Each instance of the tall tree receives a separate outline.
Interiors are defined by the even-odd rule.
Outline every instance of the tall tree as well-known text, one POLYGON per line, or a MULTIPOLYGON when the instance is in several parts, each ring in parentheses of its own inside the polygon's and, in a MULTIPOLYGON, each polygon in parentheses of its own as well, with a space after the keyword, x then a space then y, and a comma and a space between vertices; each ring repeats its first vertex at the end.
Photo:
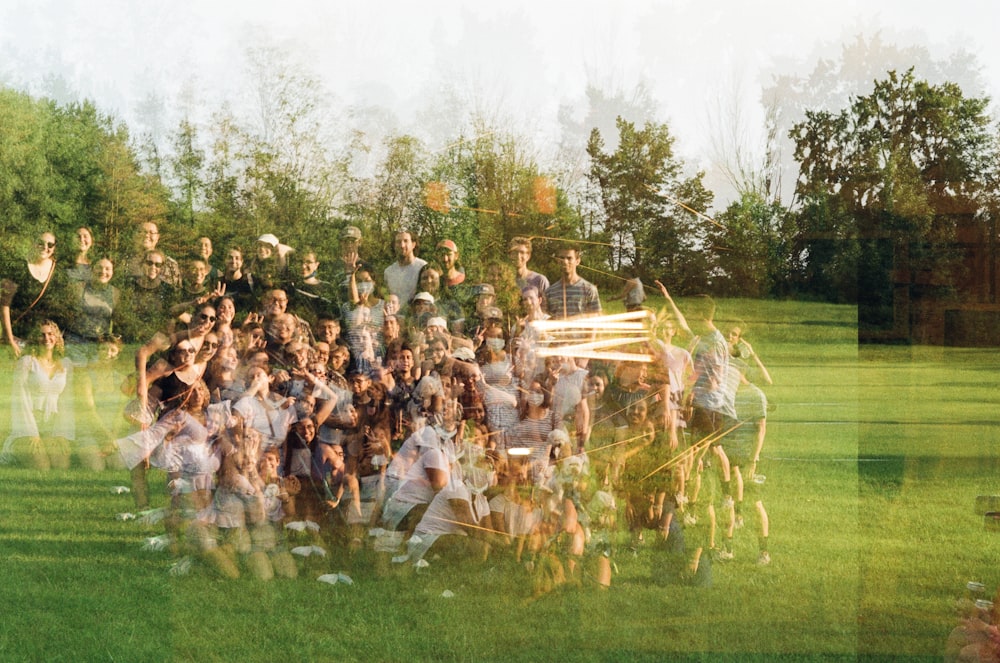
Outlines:
POLYGON ((604 140, 599 130, 593 130, 586 150, 591 160, 589 177, 598 192, 604 233, 609 243, 609 265, 614 272, 630 265, 642 275, 665 278, 680 292, 702 290, 707 287, 710 269, 710 254, 705 250, 706 220, 702 215, 711 203, 712 195, 702 184, 702 172, 686 177, 684 164, 674 153, 674 139, 666 125, 647 122, 641 129, 620 117, 617 122, 618 144, 613 152, 604 152, 604 140))
POLYGON ((795 193, 803 203, 799 213, 800 246, 807 275, 824 275, 820 282, 805 284, 816 293, 847 301, 869 298, 871 307, 883 309, 892 302, 884 297, 893 258, 885 253, 887 240, 903 246, 915 284, 921 273, 946 290, 956 283, 963 268, 961 258, 951 248, 960 226, 982 214, 988 205, 996 158, 995 137, 991 130, 987 98, 965 96, 955 83, 930 84, 915 78, 912 68, 901 75, 893 70, 875 84, 872 94, 856 97, 848 108, 836 113, 825 111, 807 112, 807 119, 792 129, 800 171, 795 193))

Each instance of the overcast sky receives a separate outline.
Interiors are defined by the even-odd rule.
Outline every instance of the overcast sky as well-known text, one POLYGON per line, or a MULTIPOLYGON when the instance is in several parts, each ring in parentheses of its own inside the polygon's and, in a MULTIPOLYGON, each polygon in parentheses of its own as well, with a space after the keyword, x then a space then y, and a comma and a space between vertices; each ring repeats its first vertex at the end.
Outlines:
POLYGON ((502 0, 494 3, 447 0, 345 2, 338 0, 0 0, 0 81, 39 93, 46 91, 46 76, 60 75, 71 92, 94 99, 101 107, 135 125, 138 105, 151 91, 174 107, 184 103, 196 115, 213 113, 225 99, 236 105, 247 103, 244 56, 248 46, 264 42, 287 51, 323 82, 344 107, 373 103, 390 109, 406 128, 448 83, 466 89, 478 102, 493 105, 537 141, 555 141, 559 105, 580 103, 587 83, 628 91, 641 83, 648 86, 658 106, 660 119, 669 123, 683 155, 698 166, 710 163, 711 117, 720 100, 737 100, 749 124, 760 124, 760 91, 777 68, 808 74, 823 49, 832 50, 862 32, 902 46, 921 45, 939 59, 961 47, 975 53, 982 68, 983 91, 996 99, 1000 90, 999 5, 991 0, 953 0, 933 3, 920 0, 815 0, 687 1, 502 0))

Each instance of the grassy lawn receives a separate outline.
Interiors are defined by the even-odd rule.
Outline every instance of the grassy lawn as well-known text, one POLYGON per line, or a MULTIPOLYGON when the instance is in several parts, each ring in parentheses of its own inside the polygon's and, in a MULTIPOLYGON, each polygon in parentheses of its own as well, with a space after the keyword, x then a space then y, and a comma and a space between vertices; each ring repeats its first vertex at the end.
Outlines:
MULTIPOLYGON (((439 559, 426 570, 382 569, 367 552, 351 557, 334 549, 326 559, 308 558, 295 581, 221 580, 197 564, 187 577, 171 577, 169 553, 142 551, 143 539, 163 532, 160 527, 115 520, 115 513, 132 510, 130 496, 111 494, 111 486, 128 483, 127 472, 71 470, 40 473, 21 467, 0 467, 0 587, 4 587, 0 660, 124 660, 551 661, 774 660, 938 659, 955 618, 951 603, 969 579, 984 582, 990 595, 1000 583, 997 534, 986 532, 973 510, 976 495, 999 493, 995 381, 1000 359, 984 350, 857 346, 854 309, 808 303, 721 301, 720 318, 740 318, 776 381, 766 394, 778 406, 769 419, 761 472, 767 475, 764 497, 771 519, 772 566, 757 567, 753 527, 736 532, 736 561, 714 565, 713 587, 659 586, 649 580, 659 557, 647 546, 634 554, 619 544, 614 557, 618 569, 609 592, 587 583, 533 600, 528 572, 502 554, 481 565, 439 559), (315 581, 321 573, 348 572, 355 584, 332 586, 315 581)), ((154 495, 163 503, 163 478, 154 472, 154 495)))

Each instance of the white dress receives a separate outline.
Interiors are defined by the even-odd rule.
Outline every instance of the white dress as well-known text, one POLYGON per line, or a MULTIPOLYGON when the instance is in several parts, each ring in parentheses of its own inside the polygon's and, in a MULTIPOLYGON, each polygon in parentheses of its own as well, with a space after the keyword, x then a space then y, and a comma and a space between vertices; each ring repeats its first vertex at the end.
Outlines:
POLYGON ((72 363, 67 357, 59 360, 59 367, 51 377, 36 356, 26 354, 17 361, 11 389, 10 408, 10 432, 4 443, 1 456, 9 457, 15 440, 20 438, 61 437, 71 441, 75 440, 75 419, 71 386, 72 382, 72 363))

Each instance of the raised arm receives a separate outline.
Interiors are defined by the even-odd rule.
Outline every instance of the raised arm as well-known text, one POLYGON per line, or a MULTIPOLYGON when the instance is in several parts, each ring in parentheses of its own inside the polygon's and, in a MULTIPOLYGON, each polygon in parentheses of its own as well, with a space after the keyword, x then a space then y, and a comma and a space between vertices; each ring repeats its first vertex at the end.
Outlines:
POLYGON ((671 309, 672 314, 676 320, 679 328, 683 330, 690 335, 693 334, 685 318, 676 305, 674 301, 661 281, 657 280, 653 282, 659 287, 662 296, 663 295, 671 309))

